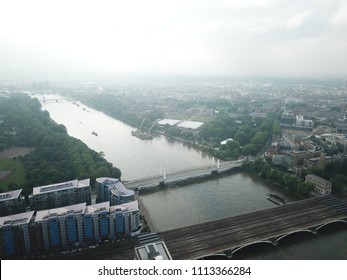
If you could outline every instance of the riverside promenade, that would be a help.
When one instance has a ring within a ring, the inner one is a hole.
[[[148,227],[150,232],[155,233],[153,232],[158,232],[156,227],[148,211],[141,198],[136,194],[135,193],[135,198],[138,202],[139,205],[140,215],[144,218],[145,222]]]

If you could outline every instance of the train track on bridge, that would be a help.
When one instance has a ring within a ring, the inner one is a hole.
[[[290,203],[283,205],[261,210],[232,217],[181,228],[160,233],[174,259],[199,259],[211,255],[221,253],[231,256],[235,252],[244,247],[252,244],[264,242],[275,244],[286,236],[296,232],[307,231],[314,233],[321,227],[329,223],[337,221],[341,221],[347,222],[347,192],[336,197],[328,196],[330,197],[313,198]]]

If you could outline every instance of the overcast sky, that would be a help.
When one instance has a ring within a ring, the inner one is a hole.
[[[120,74],[201,75],[270,76],[347,76],[347,1],[341,0],[140,0],[0,0],[0,78],[25,77],[39,79],[61,78],[85,75],[102,77]]]

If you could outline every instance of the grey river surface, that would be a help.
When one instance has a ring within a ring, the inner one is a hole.
[[[42,103],[43,109],[48,111],[52,119],[66,127],[69,135],[80,139],[95,151],[104,151],[106,160],[122,170],[122,180],[131,180],[143,177],[159,174],[159,169],[164,167],[167,171],[206,164],[210,164],[213,160],[210,156],[178,142],[169,141],[163,136],[156,137],[152,140],[141,140],[130,135],[134,128],[80,103],[74,103],[67,101]],[[177,185],[145,191],[140,195],[150,214],[158,230],[163,231],[231,216],[269,207],[277,207],[266,199],[266,193],[274,192],[284,197],[290,202],[296,199],[275,187],[245,173],[236,173],[206,180],[201,180],[182,186]],[[247,259],[347,259],[347,224],[337,224],[322,228],[316,236],[306,233],[299,233],[283,239],[276,247],[262,244],[251,246],[235,254],[234,258]],[[46,99],[60,97],[55,95],[46,95]],[[92,135],[94,130],[99,136]],[[38,94],[36,98],[43,99]]]

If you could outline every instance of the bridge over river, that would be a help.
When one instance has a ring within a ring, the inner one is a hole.
[[[299,232],[309,232],[315,235],[321,227],[334,222],[342,222],[347,223],[347,192],[336,196],[327,196],[307,199],[249,213],[196,225],[189,226],[182,228],[159,233],[159,237],[163,238],[168,248],[173,259],[198,259],[212,255],[221,254],[231,257],[233,253],[245,247],[253,244],[265,242],[275,245],[283,238],[291,234]]]
[[[140,190],[143,189],[157,186],[168,183],[176,182],[194,178],[202,177],[210,175],[214,173],[222,173],[233,169],[242,165],[243,160],[237,161],[228,161],[222,162],[218,160],[215,164],[214,162],[210,165],[204,165],[187,168],[179,170],[175,170],[167,172],[164,168],[161,170],[159,175],[151,176],[130,181],[124,181],[123,184],[126,188],[131,189],[136,189]]]

